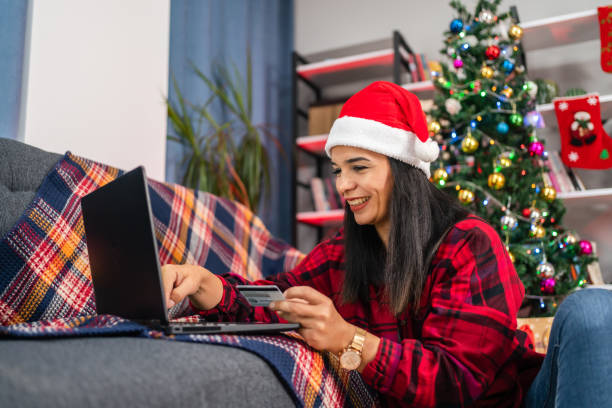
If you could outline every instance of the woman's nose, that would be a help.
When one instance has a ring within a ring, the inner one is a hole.
[[[349,177],[345,177],[341,176],[336,179],[336,188],[338,192],[341,196],[344,196],[347,191],[349,191],[354,188],[355,184]]]

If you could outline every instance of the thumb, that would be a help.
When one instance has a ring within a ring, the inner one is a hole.
[[[185,279],[177,286],[173,288],[170,294],[170,298],[168,304],[169,308],[179,303],[186,297],[193,293],[191,281],[190,279]]]

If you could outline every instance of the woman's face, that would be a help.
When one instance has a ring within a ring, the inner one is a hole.
[[[389,217],[389,211],[390,199],[393,186],[393,179],[388,158],[384,155],[360,148],[347,146],[334,146],[331,151],[331,156],[333,171],[336,177],[336,187],[340,195],[345,198],[354,214],[356,222],[361,225],[371,224],[375,226],[382,239],[386,242],[390,226]]]

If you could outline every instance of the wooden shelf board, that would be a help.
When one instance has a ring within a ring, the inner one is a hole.
[[[329,59],[324,61],[302,65],[296,68],[299,75],[315,82],[320,85],[327,85],[343,83],[361,80],[383,76],[390,76],[392,72],[391,68],[393,64],[394,56],[393,49],[384,49],[345,57]]]
[[[402,85],[403,88],[411,92],[419,92],[434,91],[435,87],[431,80],[427,80],[429,81],[424,81],[411,83],[407,83]]]
[[[337,226],[341,224],[343,220],[344,214],[344,209],[336,209],[338,210],[333,210],[321,212],[314,211],[308,212],[299,212],[296,217],[298,222],[316,226]]]
[[[576,211],[592,213],[595,212],[605,212],[612,211],[612,188],[601,188],[599,189],[593,189],[560,193],[558,194],[558,198],[562,199],[568,214]]]
[[[307,151],[317,154],[324,154],[324,148],[328,135],[329,134],[323,134],[321,135],[303,136],[296,139],[297,146]]]
[[[524,33],[521,41],[524,50],[529,51],[565,45],[574,43],[599,39],[599,28],[597,13],[596,9],[579,12],[521,23],[520,24]]]
[[[556,127],[557,123],[556,116],[553,103],[548,103],[550,104],[537,105],[536,110],[541,113],[545,123],[546,123],[547,127]],[[612,118],[612,94],[608,95],[604,95],[599,97],[601,109],[601,115],[604,120]]]

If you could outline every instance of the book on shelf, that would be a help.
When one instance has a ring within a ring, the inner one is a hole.
[[[598,260],[587,265],[587,272],[588,278],[591,284],[596,285],[601,285],[605,284]],[[593,249],[593,256],[597,256],[597,247],[596,242],[590,241],[591,245]]]
[[[334,182],[331,177],[322,178],[318,177],[314,177],[310,183],[314,206],[315,211],[326,211],[344,208],[345,202],[344,198],[340,196],[335,187]]]
[[[549,151],[548,160],[544,162],[549,168],[550,170],[549,176],[552,186],[560,193],[585,190],[585,186],[580,178],[571,168],[567,168],[563,163],[557,151]]]
[[[318,177],[313,177],[310,182],[311,190],[313,201],[315,211],[326,211],[330,210],[330,205],[328,199],[327,199],[325,190],[326,188],[322,179]]]
[[[418,72],[418,80],[421,81],[425,81],[426,79],[424,54],[415,54],[416,65]]]
[[[409,54],[407,58],[408,65],[410,70],[409,75],[411,79],[411,82],[419,82],[418,70],[416,61],[416,57],[415,54]]]

